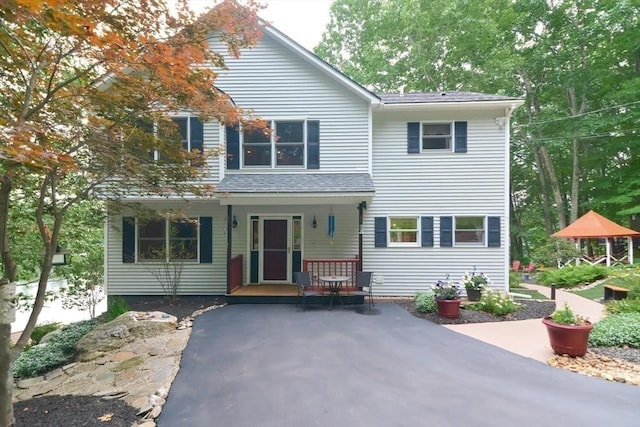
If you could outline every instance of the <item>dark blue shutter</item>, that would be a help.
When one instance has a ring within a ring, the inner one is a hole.
[[[440,247],[453,247],[453,219],[450,215],[446,217],[440,217]]]
[[[190,117],[190,128],[191,126],[190,132],[191,142],[190,146],[191,150],[198,150],[202,155],[203,151],[203,123],[196,117]]]
[[[375,247],[387,247],[387,217],[375,217],[375,224],[374,222],[375,228],[374,232],[375,238]]]
[[[320,158],[319,151],[320,140],[319,129],[319,120],[307,120],[307,169],[319,169]]]
[[[455,153],[467,153],[467,121],[457,121],[454,126],[455,140]]]
[[[431,216],[421,216],[421,247],[434,247],[434,218]]]
[[[240,151],[239,132],[237,127],[230,126],[226,126],[226,141],[227,169],[239,169]]]
[[[407,122],[407,153],[420,153],[420,123],[416,122]]]
[[[487,226],[488,230],[488,234],[487,243],[488,247],[500,247],[501,234],[500,233],[500,217],[496,217],[490,216],[488,218],[488,222]]]
[[[135,217],[122,217],[122,259],[123,263],[135,263]]]
[[[212,263],[213,259],[213,244],[212,240],[213,236],[212,229],[212,217],[200,217],[199,231],[200,249],[200,263]]]

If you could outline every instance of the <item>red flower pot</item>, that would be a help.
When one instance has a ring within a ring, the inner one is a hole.
[[[589,334],[593,326],[589,321],[584,325],[566,325],[555,323],[550,317],[546,317],[541,320],[546,326],[550,342],[550,346],[557,355],[567,355],[571,357],[583,356],[586,352],[588,343]]]
[[[441,299],[436,299],[438,307],[438,314],[444,317],[449,318],[455,318],[459,317],[460,299],[447,300]]]

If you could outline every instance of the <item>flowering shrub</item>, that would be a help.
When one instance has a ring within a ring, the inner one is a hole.
[[[434,289],[433,287],[434,297],[437,299],[450,300],[459,299],[461,292],[460,286],[454,283],[440,280],[436,282]]]
[[[488,290],[483,293],[481,299],[478,303],[474,304],[472,308],[474,309],[491,313],[497,316],[503,316],[515,312],[521,305],[513,300],[509,295],[496,291]]]
[[[488,277],[483,273],[476,273],[475,271],[471,273],[466,272],[463,276],[460,284],[466,288],[464,289],[471,290],[482,290],[489,282]]]

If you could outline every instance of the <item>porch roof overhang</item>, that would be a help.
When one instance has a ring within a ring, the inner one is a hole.
[[[370,202],[374,195],[375,190],[372,178],[368,173],[244,173],[240,174],[229,174],[216,186],[216,196],[222,205],[294,205],[307,204],[312,205],[335,204],[355,204],[365,201]]]

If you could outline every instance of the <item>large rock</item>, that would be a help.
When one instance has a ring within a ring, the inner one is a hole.
[[[177,325],[177,321],[176,317],[162,312],[140,312],[130,311],[122,315],[110,322],[100,325],[83,337],[77,344],[78,358],[81,361],[89,361],[105,355],[109,351],[120,348],[126,344],[140,338],[146,338],[155,336],[164,333],[175,330]]]

